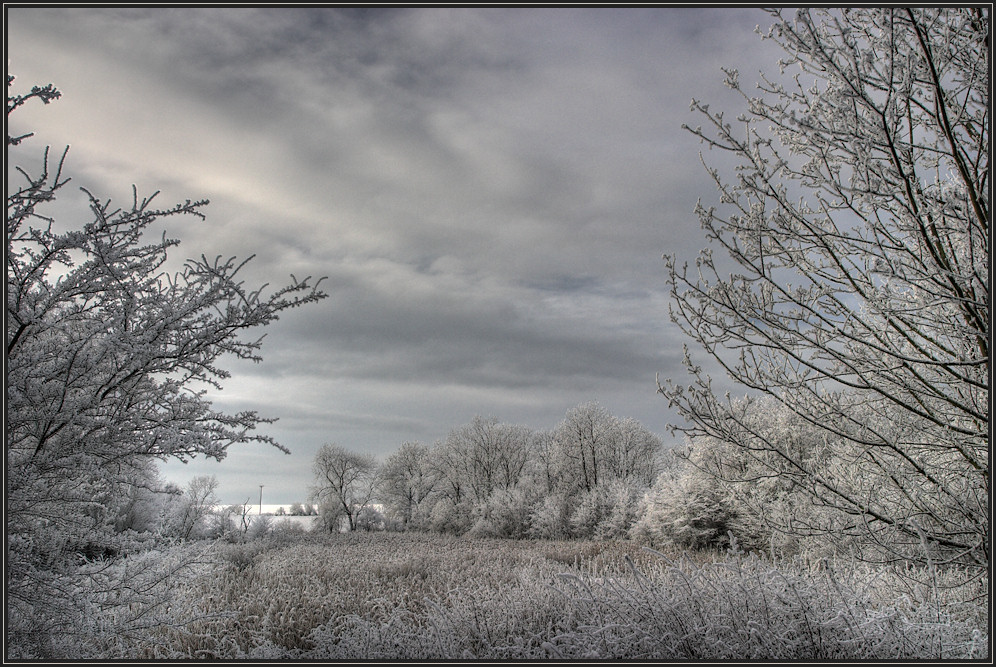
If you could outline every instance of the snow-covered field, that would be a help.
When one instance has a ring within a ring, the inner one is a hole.
[[[266,539],[211,547],[215,564],[171,590],[172,613],[188,620],[156,628],[153,640],[129,647],[125,657],[171,659],[381,659],[386,660],[507,659],[796,660],[849,660],[977,658],[988,655],[987,613],[983,604],[968,601],[977,591],[946,592],[940,587],[910,587],[916,575],[855,565],[831,564],[814,569],[799,561],[771,563],[753,556],[699,552],[696,556],[654,554],[631,542],[470,539],[425,534],[363,533],[336,535],[274,530]]]

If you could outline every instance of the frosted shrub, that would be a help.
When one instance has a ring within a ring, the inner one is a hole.
[[[572,506],[572,499],[563,493],[553,493],[546,496],[534,506],[529,518],[530,527],[529,532],[530,537],[542,539],[564,539],[570,536],[570,517]]]
[[[110,657],[137,655],[139,646],[157,644],[161,628],[189,622],[197,615],[193,600],[179,594],[184,582],[195,579],[213,559],[207,544],[189,544],[180,546],[150,550],[111,560],[100,559],[58,572],[38,570],[31,574],[34,585],[30,591],[23,590],[7,597],[7,658],[35,660],[91,660]]]
[[[610,490],[609,496],[610,506],[610,511],[598,528],[595,535],[595,539],[623,539],[627,537],[630,529],[638,517],[639,503],[643,494],[643,489],[628,486],[620,483]]]
[[[520,539],[528,536],[530,528],[529,522],[530,498],[522,489],[498,489],[487,500],[475,508],[476,521],[468,533],[468,537],[491,537]]]
[[[634,539],[657,546],[673,545],[679,548],[698,549],[722,547],[729,544],[729,536],[735,520],[735,510],[725,493],[714,481],[690,469],[683,474],[662,478],[644,497],[639,518],[629,532]]]
[[[630,578],[606,578],[593,582],[571,575],[564,582],[565,595],[585,620],[572,635],[557,637],[552,643],[558,656],[566,658],[607,657],[634,659],[742,660],[866,660],[927,658],[944,659],[988,655],[988,638],[980,615],[941,611],[935,591],[920,600],[883,598],[879,573],[867,569],[840,571],[827,563],[816,573],[789,562],[773,565],[755,557],[733,552],[729,557],[700,566],[687,559],[654,569],[649,576],[634,567]]]
[[[223,561],[236,571],[244,571],[252,564],[255,559],[264,549],[264,545],[260,542],[250,543],[242,543],[226,545],[220,549],[219,553]]]
[[[573,499],[572,504],[574,508],[569,520],[571,537],[587,539],[616,539],[626,537],[631,526],[637,519],[641,488],[637,485],[617,480],[597,486]]]
[[[460,535],[468,531],[472,526],[472,507],[468,502],[454,503],[449,497],[442,497],[434,504],[431,511],[429,520],[432,530],[442,533]]]
[[[581,538],[591,538],[594,534],[597,527],[608,512],[607,500],[604,487],[597,486],[588,491],[579,494],[574,500],[574,509],[570,515],[569,523],[571,536]]]
[[[270,517],[265,515],[259,515],[254,517],[248,527],[246,534],[246,540],[258,540],[263,538],[269,534],[272,526],[272,521]]]
[[[306,527],[296,521],[285,519],[273,521],[270,530],[270,535],[272,539],[278,543],[303,536],[308,532]]]

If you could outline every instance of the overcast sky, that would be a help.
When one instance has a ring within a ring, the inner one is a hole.
[[[665,426],[678,419],[656,391],[655,376],[683,378],[682,339],[669,320],[663,253],[693,259],[705,242],[694,209],[697,199],[715,203],[715,189],[699,161],[700,143],[680,126],[703,122],[688,110],[693,96],[735,113],[742,107],[722,83],[721,66],[738,67],[744,84],[775,68],[779,52],[752,31],[772,23],[766,13],[748,8],[491,9],[175,8],[126,9],[7,9],[8,71],[18,77],[16,91],[53,82],[64,94],[54,105],[26,107],[11,124],[37,132],[13,158],[71,144],[68,174],[99,197],[128,202],[133,183],[142,195],[161,190],[160,206],[207,197],[207,221],[171,219],[168,228],[184,256],[255,256],[247,280],[280,285],[290,274],[326,276],[327,300],[286,314],[268,329],[260,365],[227,361],[233,375],[215,397],[215,406],[280,418],[263,429],[293,451],[289,456],[263,444],[234,446],[225,461],[165,465],[164,476],[182,485],[200,473],[217,475],[221,502],[257,501],[262,483],[264,504],[306,500],[313,454],[325,441],[384,457],[408,440],[431,444],[478,415],[537,428],[552,428],[578,403],[596,400],[618,417],[633,417],[671,442]],[[85,222],[86,200],[69,192],[59,205]]]

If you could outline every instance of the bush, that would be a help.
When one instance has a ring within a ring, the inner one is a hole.
[[[246,540],[258,540],[267,536],[270,532],[272,524],[271,518],[266,515],[258,515],[251,520],[246,535]]]
[[[430,513],[429,523],[432,530],[446,534],[461,535],[467,532],[472,526],[472,506],[466,501],[457,504],[447,497],[443,497],[434,504]]]
[[[377,508],[370,506],[365,506],[358,511],[355,520],[355,530],[362,531],[368,532],[373,531],[382,531],[386,529],[387,522],[382,512]]]
[[[529,518],[530,527],[529,536],[535,538],[556,540],[568,538],[571,534],[570,525],[571,510],[573,502],[569,496],[559,493],[553,493],[546,496],[534,506]]]
[[[620,482],[613,482],[608,485],[604,492],[604,507],[602,519],[596,527],[593,538],[601,540],[624,539],[628,537],[629,532],[639,517],[640,502],[645,490],[637,486]]]
[[[714,481],[692,470],[680,475],[663,478],[644,496],[639,517],[630,530],[630,534],[634,539],[656,546],[672,545],[681,549],[711,549],[729,546],[736,515],[735,509],[721,489]]]
[[[530,511],[530,499],[527,493],[520,489],[503,490],[499,488],[485,502],[475,507],[476,521],[467,533],[468,537],[486,537],[520,539],[528,537],[530,529],[529,519]]]

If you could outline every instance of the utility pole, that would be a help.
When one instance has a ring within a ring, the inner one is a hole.
[[[262,490],[264,485],[260,484],[262,485],[259,485],[260,489],[259,512],[259,514],[262,515]]]

